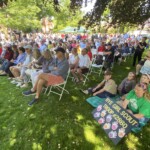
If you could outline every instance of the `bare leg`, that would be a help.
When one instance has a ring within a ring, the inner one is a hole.
[[[38,98],[42,90],[42,88],[45,84],[46,86],[47,81],[48,83],[49,78],[49,74],[48,74],[43,73],[39,75],[34,87],[30,90],[33,92],[37,91],[36,92],[36,98]]]
[[[76,70],[74,69],[72,69],[71,72],[74,78],[77,79],[78,79],[78,77],[76,73],[75,74]]]
[[[15,78],[20,76],[20,72],[19,69],[15,68],[11,68],[10,70],[14,76]]]
[[[48,82],[43,79],[40,79],[37,86],[37,89],[35,98],[39,98],[41,92],[43,87],[43,86]]]
[[[78,71],[77,72],[80,78],[80,80],[83,80],[82,70],[80,68],[76,70]]]

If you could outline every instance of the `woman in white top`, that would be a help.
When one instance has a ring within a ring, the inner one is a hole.
[[[79,55],[79,63],[77,68],[71,69],[71,72],[74,77],[76,82],[78,83],[79,81],[83,81],[83,75],[81,74],[85,74],[89,71],[90,63],[90,59],[87,53],[87,49],[85,48],[84,48],[81,53],[81,55]]]
[[[73,69],[78,67],[79,59],[78,53],[77,52],[77,48],[73,48],[70,55],[69,56],[69,63],[70,69]]]

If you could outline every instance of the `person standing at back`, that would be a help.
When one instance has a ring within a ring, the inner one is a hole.
[[[133,62],[133,66],[137,65],[136,64],[136,61],[138,57],[138,62],[140,62],[142,57],[142,55],[146,46],[147,46],[146,42],[145,42],[147,38],[145,37],[143,37],[141,42],[138,42],[137,45],[134,55]]]

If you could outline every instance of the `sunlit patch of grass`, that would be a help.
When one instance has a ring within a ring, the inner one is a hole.
[[[79,89],[86,89],[99,83],[103,79],[103,75],[99,76],[93,73],[94,74],[89,75],[90,81],[84,86],[81,84],[75,84],[69,79],[66,87],[70,94],[64,94],[61,101],[58,100],[58,96],[53,94],[48,96],[42,94],[39,102],[32,107],[28,107],[28,103],[34,96],[25,97],[21,94],[24,89],[17,88],[8,81],[6,77],[0,77],[0,150],[6,150],[10,149],[15,150],[31,150],[29,149],[38,150],[55,150],[59,149],[64,150],[120,150],[133,149],[146,150],[150,149],[150,125],[146,126],[140,134],[135,134],[131,133],[126,137],[116,146],[114,145],[105,133],[100,126],[93,118],[91,113],[94,108],[87,103],[85,99],[89,97],[79,92]],[[123,63],[119,66],[115,64],[113,71],[113,77],[118,85],[122,79],[126,77],[129,71],[134,71],[134,69],[131,65],[131,59],[128,59],[126,63]]]
[[[132,68],[130,67],[126,67],[127,70],[130,70]]]
[[[84,133],[85,139],[89,142],[93,144],[100,144],[100,138],[95,134],[93,129],[88,126],[85,126],[84,129]]]

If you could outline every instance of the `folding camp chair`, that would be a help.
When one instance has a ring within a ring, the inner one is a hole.
[[[49,93],[53,93],[60,96],[59,98],[59,102],[60,101],[64,92],[66,92],[68,95],[69,93],[65,88],[69,77],[70,71],[68,71],[68,74],[66,79],[63,83],[59,84],[53,85],[50,86],[50,90],[49,87],[46,88],[45,93],[46,94],[49,88],[49,91],[47,95],[48,96],[51,94]],[[57,92],[52,90],[53,88],[57,88],[60,92]]]

